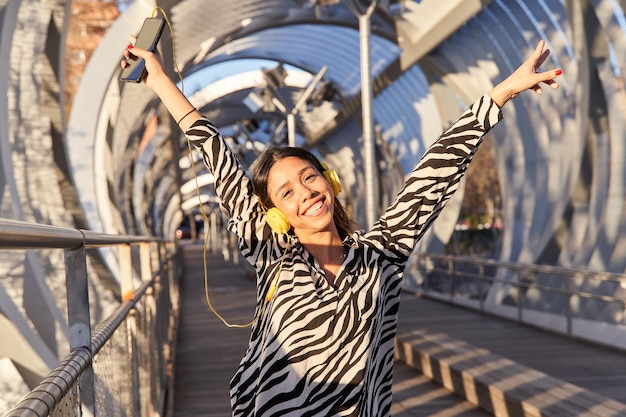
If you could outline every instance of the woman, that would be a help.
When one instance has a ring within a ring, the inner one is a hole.
[[[484,134],[502,118],[501,106],[528,88],[541,93],[540,82],[558,88],[554,79],[561,71],[535,72],[549,54],[541,40],[531,57],[504,81],[478,100],[432,145],[407,179],[397,198],[368,232],[356,231],[335,197],[341,186],[312,154],[293,148],[274,148],[263,154],[255,164],[252,183],[214,126],[195,109],[165,73],[158,56],[129,45],[129,52],[146,60],[148,74],[144,81],[159,96],[188,138],[202,153],[205,163],[213,173],[222,208],[230,220],[228,226],[238,237],[241,252],[257,271],[257,311],[261,314],[252,327],[249,346],[231,382],[231,399],[234,416],[359,416],[377,417],[390,415],[393,353],[403,269],[415,245],[455,191]],[[279,225],[272,230],[265,221],[276,217]]]

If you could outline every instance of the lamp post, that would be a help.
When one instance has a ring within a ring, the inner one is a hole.
[[[378,188],[375,182],[375,174],[377,171],[377,164],[375,152],[375,141],[372,106],[373,94],[373,89],[371,75],[370,43],[371,27],[371,17],[378,4],[377,0],[371,2],[364,12],[361,11],[357,0],[351,0],[353,8],[359,19],[360,51],[361,86],[362,114],[363,146],[365,185],[366,219],[368,228],[372,227],[378,216]]]
[[[323,66],[321,70],[317,73],[311,82],[291,110],[287,115],[288,139],[289,146],[295,146],[296,123],[296,116],[302,107],[306,102],[314,91],[316,86],[325,74],[327,70],[327,66]]]

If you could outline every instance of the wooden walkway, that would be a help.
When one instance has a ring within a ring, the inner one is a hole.
[[[626,404],[626,353],[610,350],[586,343],[574,341],[542,331],[461,308],[407,294],[402,298],[398,335],[419,329],[445,334],[483,348],[522,364]],[[183,263],[185,271],[181,289],[181,314],[174,368],[174,389],[170,415],[177,417],[230,417],[229,394],[229,381],[247,346],[249,330],[228,328],[211,312],[205,300],[202,258],[202,247],[198,245],[181,246]],[[392,413],[393,417],[425,416],[474,417],[491,415],[452,393],[400,361],[396,361],[394,368],[394,401]],[[209,256],[209,289],[213,307],[231,323],[248,323],[253,316],[254,284],[250,269],[224,261],[221,256]]]

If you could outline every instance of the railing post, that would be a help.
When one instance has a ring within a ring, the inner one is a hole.
[[[68,317],[68,323],[70,334],[70,350],[82,347],[86,348],[90,353],[90,361],[85,371],[81,374],[80,383],[80,402],[83,405],[73,404],[79,407],[83,406],[89,410],[89,414],[94,414],[94,385],[93,372],[91,364],[93,357],[90,347],[91,332],[88,287],[88,279],[86,263],[86,249],[84,243],[76,249],[64,249],[66,282],[66,290]]]
[[[229,234],[225,232],[222,232],[222,255],[225,261],[228,262],[232,259],[230,257],[229,238]]]
[[[156,287],[158,284],[158,276],[154,285],[146,290],[144,304],[145,326],[144,331],[148,333],[144,335],[145,346],[142,346],[141,354],[145,356],[145,376],[148,378],[141,378],[139,382],[141,386],[139,388],[141,408],[141,415],[147,417],[152,417],[157,415],[155,405],[156,398],[161,392],[159,384],[155,383],[157,364],[161,362],[162,351],[159,346],[157,338],[156,323],[155,316],[156,312],[155,295]],[[141,280],[143,284],[152,280],[153,266],[150,248],[150,242],[143,242],[139,244],[139,250],[141,274]]]
[[[232,260],[233,264],[238,264],[239,262],[239,252],[237,244],[237,241],[234,234],[230,233],[232,234],[229,234],[229,248],[232,255]]]
[[[516,274],[518,278],[516,288],[517,286],[517,291],[518,299],[517,301],[518,321],[521,322],[523,321],[523,299],[522,286],[523,280],[521,277],[522,272]]]
[[[158,272],[153,289],[154,316],[154,324],[152,328],[155,344],[152,349],[159,354],[152,357],[159,357],[159,362],[154,362],[152,380],[154,384],[152,390],[158,393],[158,397],[153,396],[153,416],[164,416],[169,414],[166,409],[168,385],[170,382],[167,378],[170,368],[172,351],[170,344],[170,329],[175,323],[171,307],[171,286],[173,265],[169,261],[166,244],[159,243],[151,245],[151,255],[153,270]],[[177,260],[173,259],[174,266]]]
[[[454,262],[451,258],[448,261],[448,272],[450,279],[449,298],[449,300],[452,304],[454,301],[455,283],[454,266]]]
[[[218,242],[218,220],[216,210],[212,210],[210,214],[209,230],[210,232],[210,242],[211,252],[214,256],[217,254]]]
[[[577,306],[579,302],[579,296],[572,290],[573,282],[570,278],[567,282],[566,287],[570,295],[567,297],[566,318],[566,334],[571,336],[573,331],[573,324],[572,324],[575,306],[574,308],[574,302],[578,301]],[[575,309],[578,310],[578,308]]]
[[[484,311],[484,307],[485,299],[484,291],[485,280],[480,278],[479,283],[479,298],[480,312]],[[479,264],[479,276],[484,278],[485,276],[485,269],[483,264]]]
[[[170,309],[178,310],[178,305],[176,287],[178,284],[178,276],[180,269],[180,257],[176,256],[172,263],[168,263],[165,269],[161,269],[161,278],[167,277],[168,298],[170,301]],[[159,245],[160,263],[163,264],[168,258],[171,245],[166,243]],[[175,249],[171,250],[175,252]]]
[[[137,324],[136,309],[133,309],[126,318],[127,342],[128,353],[130,362],[131,382],[132,391],[131,394],[131,404],[132,410],[130,415],[139,417],[140,413],[139,383],[138,366],[139,368],[137,349]],[[126,244],[119,246],[119,265],[121,285],[122,302],[134,300],[134,295],[132,257],[132,248],[130,244]]]

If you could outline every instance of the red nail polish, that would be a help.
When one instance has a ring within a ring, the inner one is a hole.
[[[128,45],[128,49],[133,49],[134,47],[134,45]]]
[[[556,70],[555,74],[557,75],[555,76],[560,76],[562,74],[562,70],[561,69],[557,69],[559,70]]]

